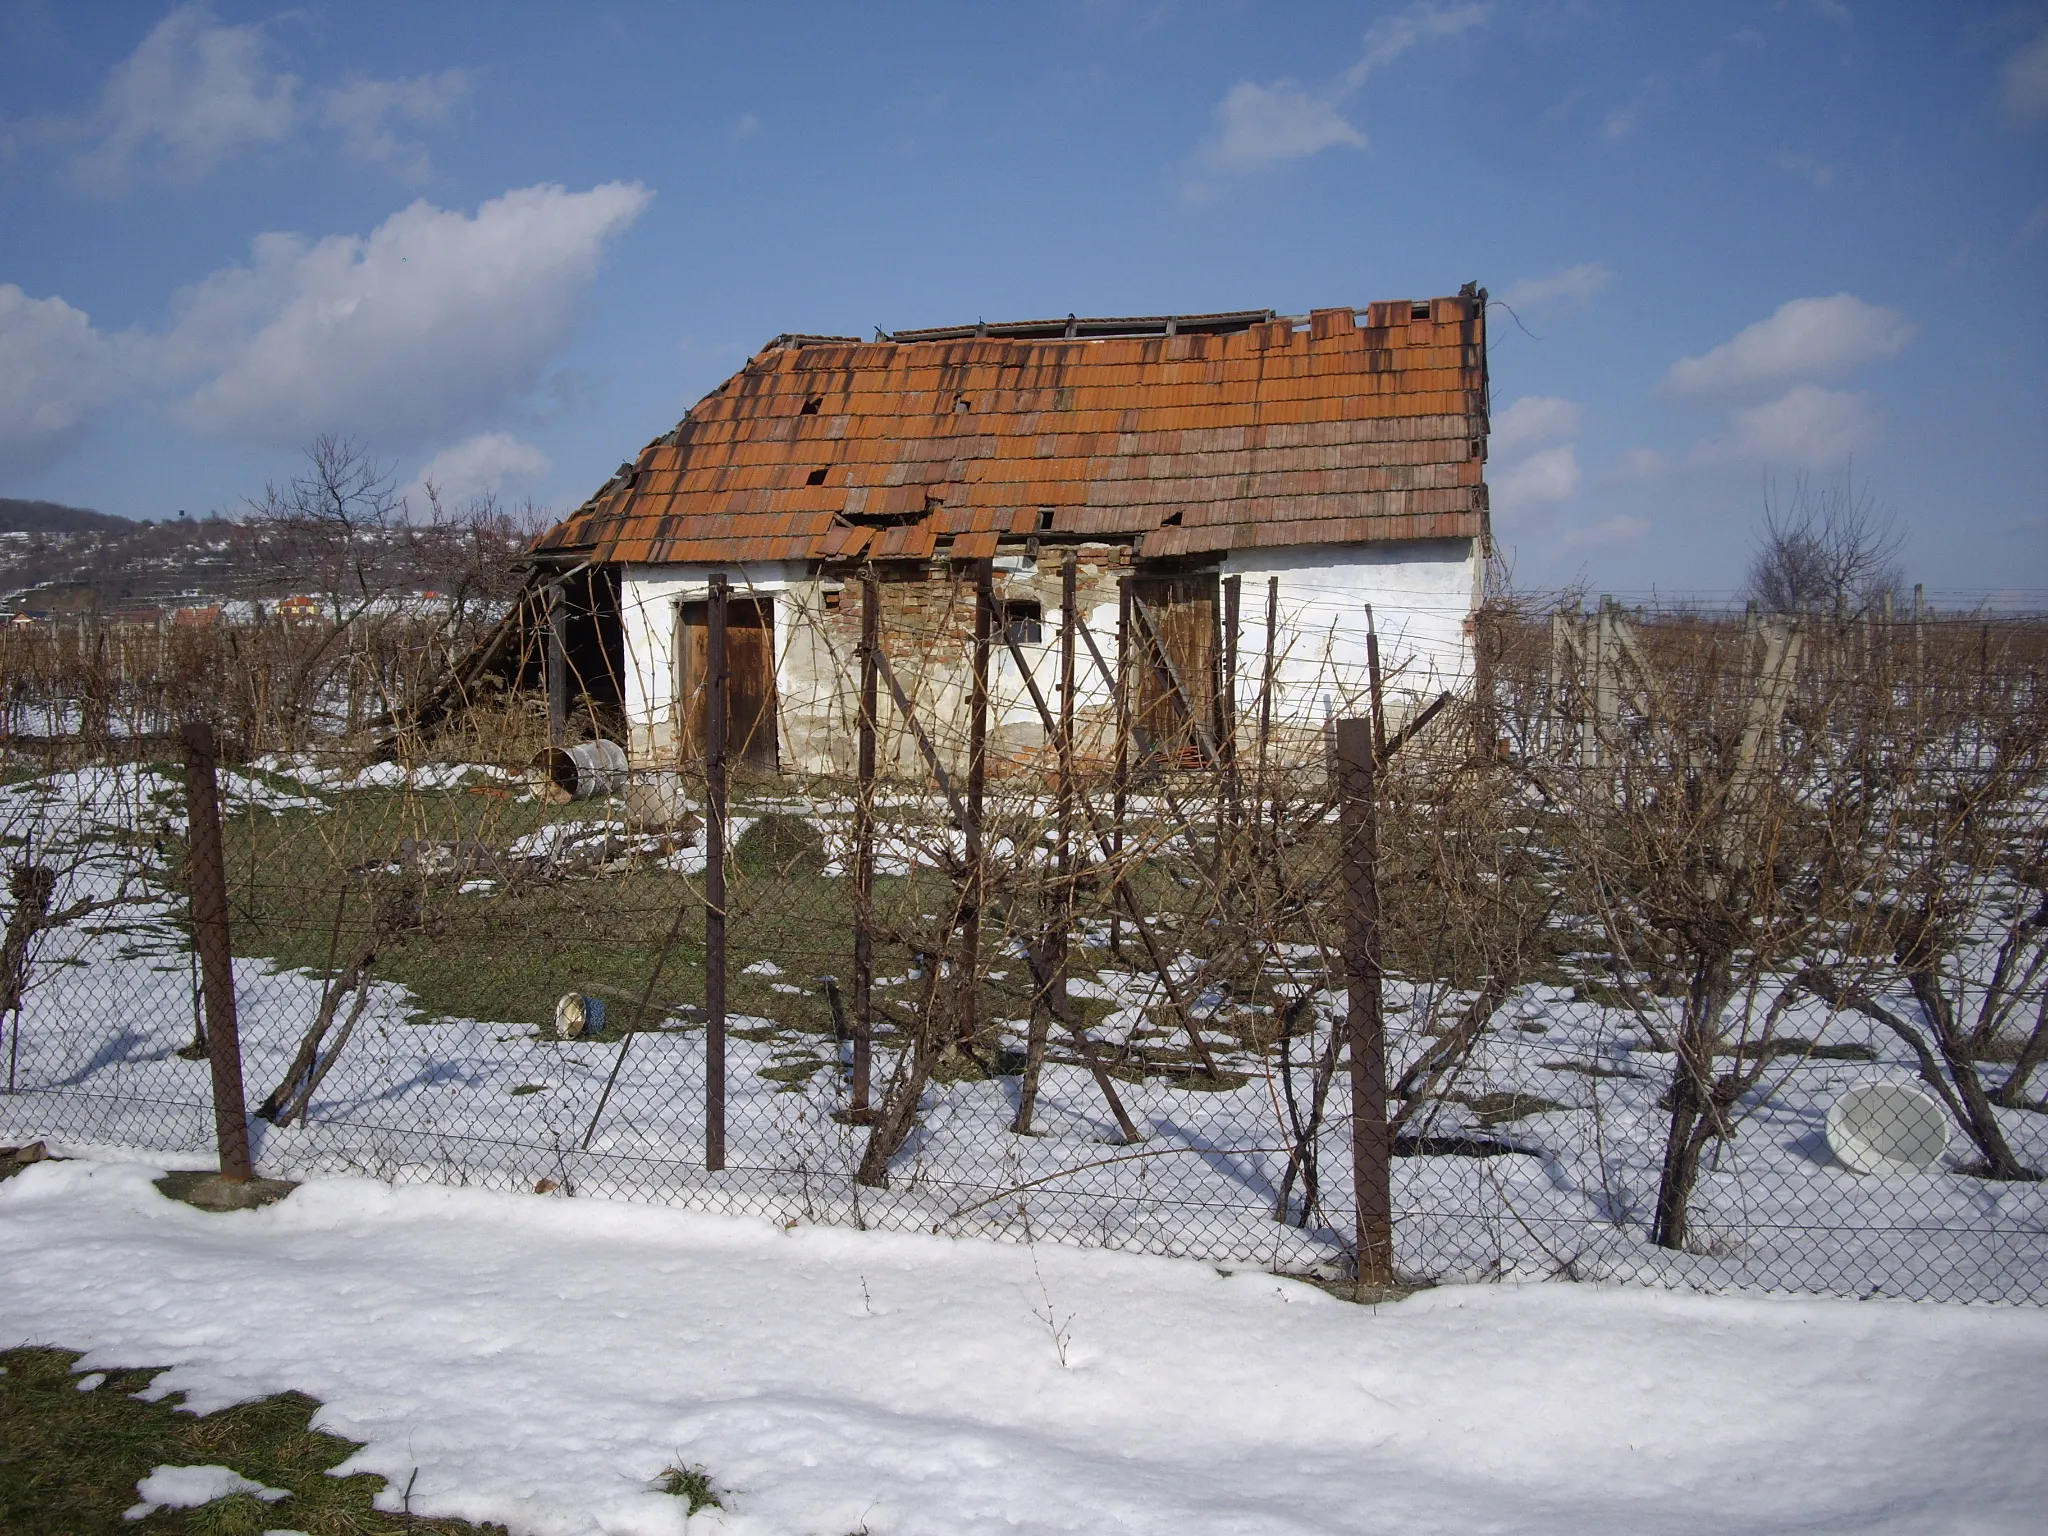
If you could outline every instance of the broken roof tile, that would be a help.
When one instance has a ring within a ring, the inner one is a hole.
[[[960,559],[996,537],[1040,532],[1041,508],[1052,509],[1051,535],[1142,538],[1142,553],[1156,556],[1271,544],[1475,536],[1484,530],[1485,365],[1483,307],[1470,295],[1317,310],[1304,323],[1265,312],[1107,322],[1040,322],[909,333],[872,343],[845,338],[779,337],[639,456],[632,485],[616,481],[532,545],[548,557],[608,560],[929,558],[943,533]],[[850,526],[843,518],[904,520]]]

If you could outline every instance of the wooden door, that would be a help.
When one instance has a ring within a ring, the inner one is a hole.
[[[1151,749],[1152,760],[1166,766],[1201,766],[1203,732],[1212,744],[1217,738],[1217,667],[1218,577],[1213,572],[1182,575],[1136,577],[1131,584],[1134,611],[1129,645],[1137,679],[1135,719]]]
[[[728,721],[728,764],[774,772],[778,765],[777,702],[772,599],[734,596],[727,601]],[[703,760],[707,704],[708,602],[698,601],[680,605],[677,636],[676,725],[681,760],[692,762]]]

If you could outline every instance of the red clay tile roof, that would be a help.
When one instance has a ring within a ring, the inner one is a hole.
[[[1089,326],[1175,329],[1162,321],[1027,322],[986,328],[991,334],[913,333],[871,344],[845,338],[779,337],[568,518],[535,540],[535,553],[626,563],[929,558],[946,539],[950,553],[992,551],[998,538],[1098,536],[1134,542],[1141,557],[1212,554],[1235,548],[1485,535],[1487,498],[1483,477],[1487,408],[1483,295],[1314,311],[1307,324],[1247,315],[1191,317],[1187,331],[1087,339]]]

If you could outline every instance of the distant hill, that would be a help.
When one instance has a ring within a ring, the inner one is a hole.
[[[91,531],[124,531],[137,527],[131,520],[91,510],[45,501],[0,497],[0,532],[63,533]]]

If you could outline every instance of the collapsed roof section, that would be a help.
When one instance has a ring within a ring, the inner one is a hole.
[[[1140,558],[1211,557],[1236,549],[1485,536],[1487,399],[1483,293],[1314,311],[1303,320],[1260,311],[1194,316],[1034,321],[900,332],[885,340],[780,336],[534,546],[536,556],[621,564],[982,558],[1014,538],[1129,542]]]

